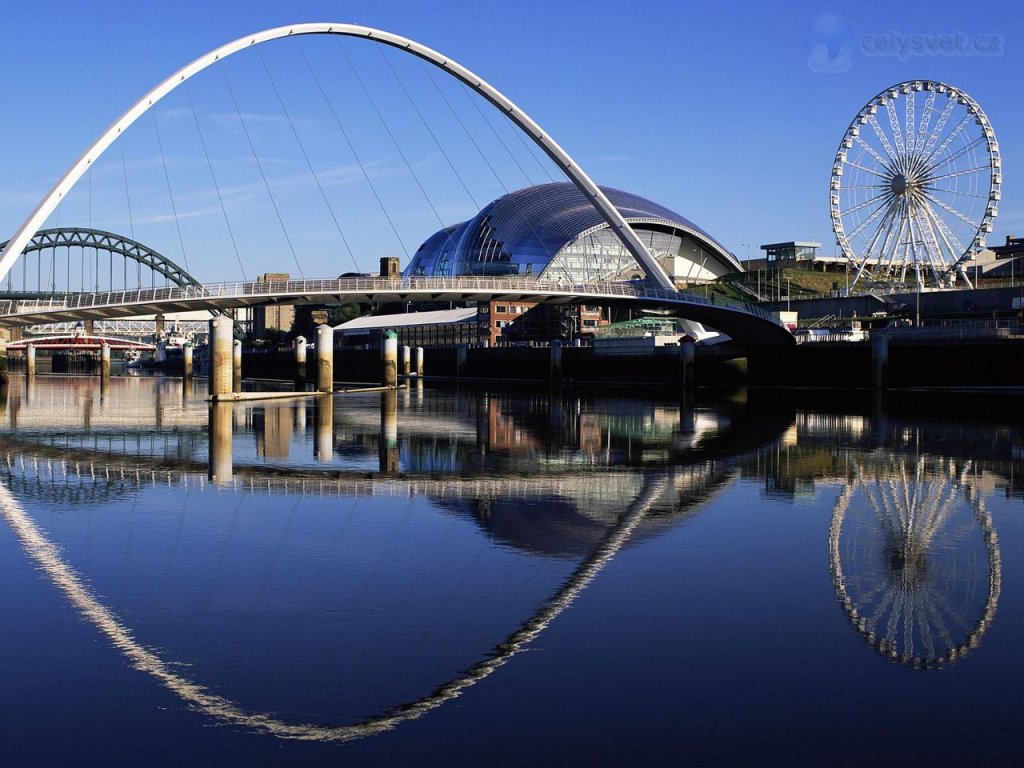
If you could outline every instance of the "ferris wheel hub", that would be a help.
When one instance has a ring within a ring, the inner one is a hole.
[[[894,175],[890,183],[890,186],[894,194],[899,195],[905,195],[908,187],[908,182],[907,177],[901,173]]]

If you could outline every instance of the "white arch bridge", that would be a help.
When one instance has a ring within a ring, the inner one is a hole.
[[[277,304],[317,304],[421,302],[514,301],[554,304],[593,304],[655,311],[696,321],[725,333],[741,344],[756,346],[794,344],[793,335],[767,312],[753,305],[708,298],[697,294],[650,287],[642,283],[592,283],[569,285],[526,278],[389,278],[359,277],[349,278],[224,283],[72,294],[52,298],[0,301],[0,324],[22,326],[78,320],[94,320],[196,310],[223,310]]]

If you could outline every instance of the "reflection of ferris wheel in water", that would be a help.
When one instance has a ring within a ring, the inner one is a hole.
[[[843,490],[834,509],[829,542],[830,565],[836,592],[852,624],[881,656],[916,669],[937,669],[951,664],[977,646],[993,620],[1001,586],[1001,558],[991,518],[980,495],[966,491],[962,484],[970,465],[957,474],[951,464],[929,471],[924,460],[899,459],[873,478],[860,476]]]
[[[832,168],[830,199],[831,217],[838,244],[856,272],[851,287],[861,279],[903,282],[911,279],[919,285],[950,286],[958,275],[971,284],[963,265],[986,241],[1001,195],[1001,159],[993,128],[978,103],[958,88],[934,81],[909,81],[890,87],[873,98],[857,113],[842,140]]]

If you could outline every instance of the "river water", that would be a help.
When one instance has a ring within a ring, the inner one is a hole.
[[[12,377],[0,400],[0,682],[0,761],[5,765],[263,765],[782,764],[1009,762],[1017,722],[1024,619],[1024,510],[1021,483],[1024,432],[981,398],[928,404],[837,395],[826,403],[744,392],[693,401],[646,393],[618,396],[572,391],[433,388],[207,406],[204,383],[157,377]]]

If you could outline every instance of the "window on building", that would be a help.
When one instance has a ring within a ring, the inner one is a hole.
[[[496,305],[495,308],[495,312],[500,313],[507,313],[508,309],[507,305]]]

